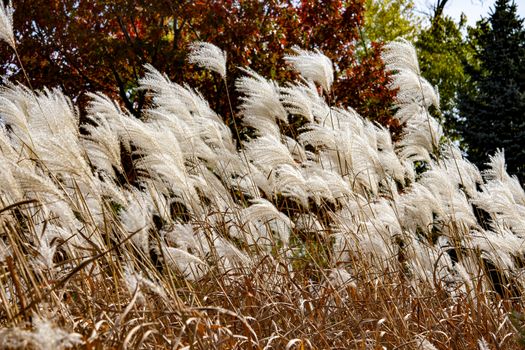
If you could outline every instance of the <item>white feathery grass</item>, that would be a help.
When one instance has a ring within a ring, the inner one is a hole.
[[[199,245],[195,237],[195,234],[191,225],[189,224],[183,224],[177,223],[167,231],[162,233],[168,244],[179,247],[180,249],[187,250],[199,251],[200,249]]]
[[[266,176],[269,176],[270,172],[276,167],[284,164],[295,165],[295,162],[287,147],[277,138],[272,135],[264,135],[253,140],[245,144],[245,151],[248,158],[263,171]]]
[[[329,94],[334,78],[334,73],[331,60],[318,50],[312,51],[304,50],[297,47],[292,48],[295,55],[289,55],[284,57],[285,61],[293,66],[305,79],[314,81],[318,84]]]
[[[506,181],[509,177],[506,170],[504,151],[498,150],[495,154],[489,157],[489,162],[486,164],[490,167],[483,172],[484,178],[489,181]]]
[[[318,175],[314,174],[306,177],[306,182],[305,186],[311,196],[314,200],[317,205],[321,205],[322,201],[334,202],[336,197],[333,194],[330,186],[328,182],[326,182],[324,178]]]
[[[337,262],[350,262],[357,256],[364,254],[363,258],[367,257],[381,263],[385,263],[395,255],[390,237],[394,234],[389,231],[389,227],[382,224],[378,219],[368,223],[367,218],[373,219],[375,210],[367,213],[358,209],[361,205],[356,202],[353,203],[349,202],[350,205],[345,207],[334,216],[334,223],[332,227],[333,235],[335,241],[333,249],[335,258]]]
[[[398,142],[397,147],[399,150],[400,159],[405,160],[409,160],[413,162],[420,161],[430,163],[434,157],[435,152],[439,147],[439,143],[444,134],[441,125],[433,118],[426,120],[412,120],[406,127],[402,139]]]
[[[430,103],[435,104],[432,87],[420,79],[414,48],[401,41],[386,49],[387,66],[401,74],[395,80],[401,89],[397,115],[406,125],[402,139],[394,144],[387,130],[367,121],[350,108],[330,108],[314,84],[328,92],[331,82],[327,62],[310,52],[296,51],[290,62],[306,72],[304,82],[282,88],[251,71],[236,83],[243,95],[241,110],[245,125],[255,128],[256,137],[240,140],[243,152],[237,150],[231,131],[197,91],[175,83],[149,65],[141,87],[150,90],[153,102],[140,120],[133,117],[104,95],[93,95],[87,111],[88,125],[80,125],[74,105],[58,90],[31,91],[18,85],[0,88],[0,260],[6,266],[13,257],[16,266],[7,268],[1,280],[0,301],[6,308],[7,320],[17,320],[27,292],[38,313],[58,305],[59,319],[75,331],[93,333],[85,342],[114,341],[118,331],[126,332],[124,346],[151,347],[146,336],[166,319],[170,327],[178,322],[179,313],[199,317],[198,341],[203,348],[243,327],[229,327],[228,317],[212,317],[208,310],[224,299],[218,311],[257,323],[259,316],[238,305],[297,308],[302,317],[315,308],[312,301],[327,297],[326,321],[355,301],[369,303],[372,318],[386,309],[373,309],[379,298],[399,287],[404,296],[418,298],[431,292],[444,309],[434,310],[438,316],[449,315],[461,301],[476,306],[503,308],[492,303],[495,284],[482,264],[490,263],[519,290],[525,286],[520,260],[525,253],[525,193],[517,179],[506,172],[502,152],[493,156],[483,176],[453,145],[440,145],[441,127],[426,113]],[[75,334],[62,333],[45,321],[33,325],[34,331],[0,329],[0,347],[43,347],[41,339],[57,348],[80,344]],[[432,319],[399,337],[422,348],[435,348],[419,331],[433,329]],[[88,311],[95,319],[80,318],[70,296],[92,296]],[[415,326],[409,306],[399,303],[399,311],[408,312],[399,326]],[[376,326],[389,333],[390,317],[382,315]],[[200,61],[194,61],[218,72],[220,60]],[[475,323],[466,313],[460,324],[451,316],[454,328]],[[275,321],[276,342],[287,326]],[[496,338],[512,329],[500,323],[496,332]],[[498,313],[484,327],[502,322]],[[208,58],[205,44],[195,57]],[[183,329],[180,343],[191,343]],[[303,332],[316,324],[307,323],[296,331]],[[121,155],[125,155],[133,164],[122,164]],[[201,285],[216,294],[200,293]],[[487,213],[476,217],[473,207]],[[236,340],[246,341],[250,338],[235,334]],[[100,294],[111,299],[99,304]],[[140,314],[138,319],[128,313],[133,309]],[[120,322],[112,323],[110,316],[115,315]],[[397,295],[389,294],[389,300],[397,301]]]
[[[444,253],[438,239],[438,244],[432,244],[429,242],[421,241],[414,237],[410,237],[410,241],[407,249],[405,249],[409,258],[408,265],[420,281],[424,281],[431,284],[434,288],[438,288],[438,284],[441,283],[446,285],[456,283],[461,280],[454,275],[454,263],[449,255]]]
[[[140,271],[136,271],[131,265],[126,265],[123,270],[124,280],[126,282],[126,286],[130,294],[133,295],[136,290],[139,294],[139,298],[144,299],[141,289],[144,287],[164,299],[168,299],[164,291],[158,284],[143,276],[143,275]]]
[[[253,261],[248,255],[237,248],[231,243],[221,237],[217,237],[214,241],[214,247],[217,254],[220,258],[221,266],[224,271],[228,272],[233,273],[239,268],[244,268],[253,265]]]
[[[398,209],[403,222],[404,227],[411,232],[416,232],[417,228],[419,228],[426,232],[431,228],[434,220],[434,214],[443,215],[444,211],[438,198],[426,187],[418,183],[412,185],[406,194],[402,195],[396,203]]]
[[[255,72],[249,69],[243,69],[243,72],[247,75],[240,78],[236,82],[236,86],[240,93],[244,95],[241,99],[242,103],[240,107],[240,111],[243,117],[243,124],[255,128],[262,136],[269,132],[275,136],[279,136],[279,129],[276,123],[276,119],[288,124],[288,117],[285,109],[280,101],[279,86],[273,81],[267,80]]]
[[[379,155],[376,147],[371,143],[366,131],[363,123],[354,123],[347,119],[339,125],[327,126],[311,123],[307,125],[301,133],[298,138],[302,144],[312,146],[320,150],[320,154],[324,159],[322,162],[324,168],[330,170],[336,170],[340,175],[350,177],[350,182],[355,191],[370,191],[375,194],[378,192],[379,173],[383,171],[379,162]],[[352,115],[349,113],[334,113],[339,118]]]
[[[222,50],[216,46],[210,43],[204,42],[195,42],[190,45],[190,53],[188,59],[190,63],[194,63],[203,68],[208,69],[217,73],[224,79],[226,79],[226,53]]]
[[[269,224],[271,228],[275,230],[281,240],[284,244],[288,244],[290,230],[294,227],[293,222],[283,213],[277,210],[273,204],[267,200],[260,198],[252,200],[252,204],[247,208],[242,210],[242,218],[244,222],[257,222],[264,225]]]
[[[416,344],[418,350],[437,350],[437,348],[429,341],[423,336],[418,334],[416,337],[416,339],[414,341]]]
[[[307,158],[306,151],[302,145],[296,140],[290,137],[286,136],[282,139],[282,142],[287,146],[288,150],[293,158],[294,161],[299,164],[307,161]]]
[[[136,294],[137,298],[139,304],[143,304],[145,299],[143,294],[141,290],[141,286],[139,280],[138,274],[134,272],[132,267],[125,265],[123,274],[125,285],[131,296]]]
[[[493,181],[499,181],[511,191],[515,201],[521,205],[525,205],[525,192],[517,177],[515,176],[511,176],[507,173],[506,169],[504,151],[497,151],[494,155],[489,157],[489,162],[486,164],[490,167],[483,171],[483,178],[489,183]]]
[[[24,154],[28,153],[32,156],[33,141],[31,138],[31,132],[30,123],[27,112],[30,108],[30,100],[34,101],[34,94],[28,89],[21,86],[9,84],[0,89],[0,120],[3,127],[7,127],[12,131],[8,134],[11,141],[11,146],[20,154],[22,150]]]
[[[138,148],[135,152],[137,159],[134,164],[140,178],[145,181],[150,180],[156,181],[157,185],[161,188],[165,187],[181,195],[192,195],[192,188],[191,181],[187,173],[185,166],[185,161],[177,139],[170,130],[167,130],[153,124],[146,124],[138,120],[130,118],[126,118],[121,125],[122,130],[121,134],[126,143],[134,144]]]
[[[12,5],[12,0],[9,0],[9,2],[6,6],[4,3],[0,4],[0,40],[4,41],[8,44],[14,49],[16,49],[16,43],[14,35],[13,24],[13,19],[14,9]]]
[[[84,128],[88,134],[82,136],[82,142],[90,162],[98,169],[104,171],[109,175],[116,177],[115,169],[120,172],[123,172],[121,159],[120,140],[117,133],[113,129],[109,120],[99,115],[91,115],[87,117],[97,125],[84,125]]]
[[[25,192],[26,196],[30,197],[32,195],[39,197],[40,199],[44,199],[43,202],[50,205],[57,204],[60,202],[66,202],[67,198],[61,190],[47,177],[44,175],[19,167],[12,168],[12,173],[16,180],[21,190]]]
[[[24,88],[10,85],[3,88],[0,93],[2,100],[0,104],[0,113],[6,124],[10,126],[16,136],[11,137],[18,152],[27,154],[27,157],[33,160],[40,166],[45,166],[45,170],[64,177],[72,177],[86,184],[90,183],[91,172],[85,157],[85,152],[80,145],[79,121],[78,113],[71,100],[66,97],[58,90],[45,90],[39,93],[30,93]]]
[[[281,164],[274,169],[270,175],[274,195],[281,195],[285,197],[290,197],[295,199],[305,207],[308,207],[308,187],[307,181],[299,169],[292,165],[288,164]]]
[[[386,128],[376,128],[376,142],[378,162],[377,172],[384,175],[382,177],[390,177],[402,184],[405,184],[406,169],[401,162],[395,153],[394,145],[393,145],[390,133]]]
[[[406,112],[410,109],[414,109],[416,107],[408,107],[415,104],[427,108],[431,106],[439,107],[439,96],[435,88],[430,83],[420,76],[408,70],[400,70],[395,74],[390,87],[394,89],[399,89],[395,99],[399,107],[404,108],[399,112],[394,115],[401,120],[407,120],[411,115],[402,116],[401,112]],[[422,113],[417,113],[411,118],[416,118],[419,116],[425,116],[427,113],[421,110]]]
[[[482,192],[478,192],[476,197],[471,200],[477,207],[482,209],[489,213],[493,220],[491,225],[495,228],[504,225],[510,229],[516,234],[522,237],[525,237],[525,205],[516,202],[512,191],[506,184],[500,181],[491,181],[482,186]]]
[[[525,239],[517,236],[507,229],[499,229],[498,232],[479,230],[472,232],[472,245],[478,248],[495,264],[509,271],[515,270],[515,265],[513,257],[521,256],[525,251]]]
[[[39,224],[35,228],[35,233],[37,237],[37,242],[38,255],[34,260],[35,265],[51,272],[55,266],[54,259],[57,248],[61,240],[71,240],[73,235],[65,229],[54,224],[49,224],[45,225]]]
[[[484,339],[483,335],[478,341],[478,349],[481,350],[490,350],[490,348],[488,342]]]
[[[222,121],[210,107],[207,101],[200,94],[189,87],[173,83],[166,75],[161,73],[151,65],[147,64],[145,66],[146,72],[145,76],[139,80],[141,89],[151,90],[153,93],[153,100],[156,107],[169,111],[178,118],[181,118],[189,124],[195,116],[202,118],[209,118],[222,123]]]
[[[385,45],[382,52],[382,58],[385,63],[387,70],[396,71],[404,69],[408,69],[420,76],[419,64],[415,47],[410,42],[401,38],[390,42]]]
[[[116,101],[112,100],[107,96],[101,93],[91,93],[87,94],[90,99],[87,109],[88,115],[96,117],[103,117],[109,121],[114,121],[119,119],[125,113]]]
[[[457,224],[456,230],[462,225],[466,228],[475,226],[477,221],[470,205],[464,192],[459,190],[459,184],[454,182],[454,178],[450,176],[449,171],[443,167],[434,165],[434,167],[423,174],[419,183],[429,189],[441,205],[444,213],[435,213],[447,216],[447,218],[441,218],[447,222],[451,221]]]
[[[318,219],[314,214],[308,213],[303,214],[299,214],[294,220],[295,228],[299,231],[310,233],[317,233],[325,231],[325,229]]]
[[[4,124],[3,125],[0,118],[0,155],[1,155],[7,159],[12,161],[16,161],[19,157],[15,149],[12,144],[12,142],[9,137],[8,134],[6,127]],[[1,114],[0,117],[1,119]]]
[[[42,92],[35,94],[36,100],[32,99],[27,102],[31,109],[27,114],[32,126],[38,128],[39,133],[49,129],[49,133],[56,135],[63,133],[67,135],[75,136],[79,136],[79,115],[78,111],[71,100],[63,94],[61,90],[57,89],[49,90],[45,88]]]
[[[0,167],[2,170],[0,173],[0,197],[6,202],[16,201],[24,199],[23,193],[14,174],[13,175],[12,169],[17,167],[16,163],[13,161],[4,157],[4,155],[0,153]]]
[[[354,194],[351,188],[351,184],[338,174],[338,173],[322,168],[315,163],[309,162],[304,170],[308,184],[313,185],[309,192],[316,192],[327,185],[330,191],[330,196],[324,198],[329,199],[344,199]],[[320,181],[318,185],[315,185],[314,181]]]
[[[221,151],[212,149],[209,144],[202,139],[200,134],[202,130],[220,144],[223,142],[222,135],[216,130],[206,128],[207,121],[200,122],[196,120],[194,124],[189,124],[180,119],[170,118],[170,114],[158,109],[148,111],[148,114],[151,118],[147,121],[146,125],[151,126],[152,129],[165,130],[171,132],[173,138],[180,148],[181,154],[184,159],[188,161],[194,161],[198,158],[203,159],[210,163],[214,163],[222,155],[228,156],[231,152],[226,148]],[[201,124],[201,130],[197,130],[197,124]],[[233,144],[230,149],[234,147]]]
[[[260,168],[251,163],[243,163],[240,168],[235,170],[233,176],[228,181],[234,189],[237,189],[251,198],[259,198],[261,192],[269,196],[272,194],[272,188],[268,176],[264,174]]]
[[[444,148],[442,165],[448,174],[448,175],[453,177],[453,181],[470,197],[475,196],[478,186],[483,183],[482,176],[478,168],[463,157],[459,148],[453,145],[449,145],[449,147]]]
[[[152,224],[151,221],[151,215],[152,209],[147,201],[145,194],[136,191],[130,199],[128,207],[122,210],[119,214],[120,219],[127,234],[132,235],[132,240],[136,247],[146,254],[149,254],[149,235],[148,231]]]
[[[168,266],[183,274],[186,279],[191,280],[197,280],[203,277],[206,273],[208,269],[208,265],[203,260],[185,250],[168,246],[161,242],[161,250]]]
[[[414,100],[409,98],[405,103],[401,103],[396,97],[396,110],[393,116],[398,119],[402,125],[408,122],[413,119],[426,119],[427,115],[426,108],[418,103],[410,103]]]
[[[311,91],[312,90],[303,85],[288,85],[287,87],[283,87],[280,89],[281,95],[281,100],[288,113],[293,115],[297,115],[302,117],[309,122],[314,122],[313,105],[313,101]]]
[[[402,123],[406,123],[404,134],[398,145],[399,152],[403,160],[430,162],[433,154],[437,153],[443,133],[442,128],[439,124],[428,112],[428,108],[433,106],[439,109],[439,96],[437,92],[421,75],[414,46],[404,39],[399,39],[385,45],[382,55],[387,70],[393,73],[390,85],[391,89],[398,89],[396,96],[396,106],[398,110],[395,115]]]
[[[72,333],[56,327],[47,319],[35,316],[33,322],[36,331],[33,333],[34,339],[33,337],[34,342],[44,348],[62,349],[84,344],[81,335],[77,333]]]
[[[85,344],[81,334],[66,331],[53,325],[50,321],[37,315],[32,315],[34,331],[28,331],[16,328],[11,329],[7,328],[0,329],[0,347],[5,348],[35,348],[41,350],[54,349],[61,350]]]

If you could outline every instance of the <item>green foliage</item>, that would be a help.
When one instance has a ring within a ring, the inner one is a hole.
[[[433,116],[441,121],[448,136],[458,139],[456,120],[459,118],[456,103],[458,92],[465,88],[467,77],[463,67],[464,62],[471,60],[472,50],[466,43],[462,32],[465,28],[465,17],[458,24],[450,17],[443,16],[441,7],[445,4],[439,1],[440,9],[436,7],[434,15],[429,18],[429,25],[424,26],[422,19],[416,14],[414,0],[367,0],[365,4],[365,21],[362,35],[365,40],[384,42],[391,41],[399,37],[415,42],[419,57],[422,74],[432,85],[437,87],[440,93],[441,109],[431,111]]]
[[[440,94],[440,111],[434,111],[433,116],[441,120],[448,135],[453,138],[458,138],[456,122],[458,118],[458,112],[456,103],[458,93],[464,89],[468,81],[464,67],[464,63],[471,60],[473,50],[465,42],[462,32],[465,26],[465,16],[458,24],[450,17],[440,15],[432,19],[430,26],[421,31],[416,41],[422,74],[432,85],[437,87]]]
[[[400,37],[404,38],[411,41],[415,39],[420,29],[421,19],[415,13],[415,5],[413,0],[366,0],[365,7],[363,35],[368,41],[388,42]]]
[[[471,87],[460,96],[459,107],[463,119],[460,128],[463,139],[470,159],[479,166],[483,167],[489,156],[495,153],[497,149],[504,149],[509,172],[518,175],[522,181],[525,177],[525,124],[524,120],[525,112],[525,30],[522,19],[517,16],[515,3],[508,0],[498,0],[493,11],[488,20],[481,21],[478,25],[478,29],[471,32],[470,43],[476,49],[475,58],[479,60],[479,65],[470,64],[465,65],[471,78]]]

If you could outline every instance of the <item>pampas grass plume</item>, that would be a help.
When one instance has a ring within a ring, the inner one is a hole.
[[[217,73],[224,79],[226,78],[226,65],[227,57],[226,53],[216,46],[210,43],[204,42],[195,42],[190,45],[190,54],[188,58],[189,62],[196,64],[201,67],[213,71]]]
[[[331,60],[318,50],[312,51],[304,50],[294,46],[293,50],[296,55],[291,55],[285,56],[285,60],[295,68],[305,79],[313,81],[317,83],[328,93],[330,92],[331,86],[334,80],[334,72]]]
[[[0,39],[5,41],[7,43],[14,49],[16,48],[16,43],[14,35],[13,26],[13,17],[14,9],[12,5],[12,0],[10,0],[7,6],[0,4]]]

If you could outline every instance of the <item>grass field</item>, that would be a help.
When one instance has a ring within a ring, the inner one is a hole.
[[[524,283],[525,193],[517,179],[506,174],[503,152],[492,156],[489,169],[480,173],[444,135],[438,122],[427,111],[440,105],[434,88],[421,77],[413,46],[398,40],[386,46],[384,60],[393,74],[392,89],[399,89],[395,116],[405,125],[402,137],[393,143],[389,131],[365,119],[350,108],[331,105],[332,63],[319,52],[298,50],[286,59],[305,79],[282,87],[250,70],[235,85],[245,98],[234,108],[240,123],[232,131],[195,90],[173,83],[150,65],[140,84],[150,92],[151,104],[139,120],[105,96],[94,94],[82,123],[75,105],[58,90],[35,91],[21,86],[3,86],[0,91],[0,348],[60,348],[277,349],[519,349],[525,344],[523,298]],[[196,43],[190,60],[226,79],[226,57],[218,48]]]

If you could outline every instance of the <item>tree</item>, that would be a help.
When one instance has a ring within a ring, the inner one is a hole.
[[[59,86],[82,105],[88,91],[101,91],[119,100],[129,111],[139,117],[147,102],[145,91],[135,89],[145,64],[149,62],[176,82],[187,82],[209,98],[213,108],[231,122],[231,115],[223,84],[219,79],[199,69],[189,68],[186,62],[189,44],[196,40],[213,42],[228,53],[228,77],[229,91],[234,92],[234,81],[241,73],[236,67],[248,66],[265,76],[280,82],[288,81],[293,75],[282,58],[294,44],[306,49],[318,48],[333,60],[339,80],[334,89],[334,96],[342,96],[334,102],[354,107],[359,112],[386,125],[397,127],[389,109],[394,94],[386,88],[387,76],[383,69],[378,47],[374,46],[368,55],[358,62],[354,57],[354,44],[359,41],[359,27],[363,21],[363,0],[331,0],[320,2],[312,0],[283,0],[271,1],[249,0],[206,0],[194,1],[142,0],[138,1],[122,0],[107,1],[99,0],[16,0],[15,5],[15,27],[21,59],[35,88],[47,86]],[[22,80],[20,67],[10,51],[4,48],[0,53],[4,63],[0,72],[11,80]],[[235,92],[232,96],[235,104]]]
[[[461,132],[469,158],[479,166],[483,167],[489,156],[495,153],[497,149],[504,149],[509,172],[517,174],[522,182],[525,178],[525,31],[522,19],[517,16],[516,4],[508,0],[497,0],[495,7],[489,18],[480,22],[478,30],[472,32],[471,43],[476,49],[476,57],[479,61],[479,66],[471,65],[466,66],[471,78],[472,87],[460,96],[459,102],[460,114],[463,119],[461,126]]]
[[[415,40],[420,29],[421,19],[415,14],[415,5],[413,0],[366,0],[365,7],[363,35],[364,39],[373,42],[389,42],[394,40],[400,36],[410,41]]]
[[[434,111],[434,116],[441,121],[448,136],[454,139],[458,139],[457,122],[458,118],[457,98],[460,91],[464,90],[468,81],[464,68],[465,63],[472,60],[472,48],[465,42],[462,31],[465,27],[466,19],[464,15],[458,24],[451,17],[443,15],[444,1],[440,1],[434,7],[434,11],[429,20],[431,24],[420,32],[416,42],[422,75],[433,85],[437,87],[440,94],[440,111]]]
[[[444,9],[450,0],[436,0],[429,4],[424,20],[418,16],[413,0],[367,0],[365,4],[365,22],[363,30],[363,37],[367,40],[387,42],[399,37],[414,41],[418,52],[420,66],[423,77],[439,90],[441,103],[440,110],[430,110],[434,117],[441,121],[448,136],[454,139],[459,139],[457,123],[458,118],[457,97],[460,91],[466,88],[467,78],[464,68],[464,63],[472,60],[472,50],[465,40],[463,34],[466,24],[466,16],[463,16],[457,24],[451,17],[444,15]]]

